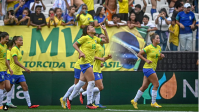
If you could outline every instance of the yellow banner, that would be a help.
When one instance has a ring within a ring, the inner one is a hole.
[[[79,28],[79,26],[71,26],[51,28],[43,27],[41,31],[37,31],[35,27],[19,26],[1,26],[0,29],[9,33],[11,39],[14,36],[23,36],[23,46],[21,47],[21,51],[23,55],[23,65],[28,68],[32,71],[74,71],[74,65],[78,58],[78,54],[72,46],[74,42],[81,37],[82,33],[82,29]],[[144,40],[140,34],[139,30],[135,28],[131,30],[127,27],[123,27],[119,28],[106,28],[110,39],[110,43],[105,45],[105,56],[112,53],[113,59],[107,60],[104,64],[103,71],[132,71],[138,67],[140,62],[136,54],[140,51],[138,50],[143,49],[145,44]],[[104,33],[100,28],[96,28],[96,33]]]

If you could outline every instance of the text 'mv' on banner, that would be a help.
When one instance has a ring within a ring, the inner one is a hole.
[[[11,39],[14,36],[19,36],[23,37],[23,45],[20,50],[21,50],[23,57],[22,61],[24,66],[28,68],[32,71],[73,71],[75,63],[78,58],[78,54],[73,47],[73,43],[77,41],[81,37],[82,33],[82,29],[77,26],[72,26],[51,28],[43,27],[41,31],[37,31],[35,27],[19,26],[1,26],[1,31],[5,31],[9,33]],[[103,71],[132,71],[137,70],[140,63],[140,59],[138,59],[137,55],[140,50],[144,48],[145,42],[142,37],[146,35],[146,30],[140,29],[135,28],[130,30],[128,27],[121,27],[119,28],[106,28],[110,39],[110,43],[105,45],[105,56],[112,53],[113,59],[107,60],[104,64]],[[96,28],[96,33],[104,33],[100,28]]]

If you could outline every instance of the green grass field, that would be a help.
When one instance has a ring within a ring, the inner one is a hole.
[[[27,106],[18,106],[18,108],[14,109],[9,109],[8,112],[60,112],[64,111],[79,112],[86,112],[90,111],[99,112],[131,112],[148,111],[146,112],[153,111],[171,111],[175,112],[182,111],[198,111],[198,104],[162,104],[163,107],[161,108],[151,108],[149,104],[143,105],[145,104],[139,104],[138,107],[140,109],[136,110],[134,109],[132,105],[106,105],[107,107],[106,109],[102,109],[100,108],[93,110],[86,109],[84,105],[78,106],[80,105],[73,105],[72,104],[71,109],[72,110],[64,109],[60,106],[40,106],[39,108],[33,109],[28,109]]]

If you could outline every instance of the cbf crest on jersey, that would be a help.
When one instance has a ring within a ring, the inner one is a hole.
[[[192,18],[190,15],[189,17],[190,21]]]
[[[96,39],[95,42],[96,43],[97,43]]]

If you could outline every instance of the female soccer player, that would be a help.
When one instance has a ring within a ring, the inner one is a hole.
[[[38,105],[32,105],[30,100],[30,96],[28,91],[28,87],[26,81],[26,80],[22,72],[22,67],[26,72],[30,73],[30,70],[26,68],[21,64],[22,56],[20,49],[20,48],[23,44],[23,40],[22,37],[18,36],[15,36],[13,39],[13,41],[15,45],[11,50],[10,55],[11,56],[10,63],[11,69],[13,69],[13,75],[11,75],[10,80],[11,85],[16,84],[20,84],[24,92],[23,91],[24,95],[25,99],[26,97],[26,103],[27,101],[28,108],[36,108],[40,106]]]
[[[131,102],[136,110],[137,108],[138,110],[137,103],[138,99],[142,96],[143,92],[147,89],[149,84],[152,83],[154,87],[153,86],[152,95],[152,101],[151,105],[152,107],[156,107],[158,108],[163,106],[158,105],[156,102],[157,90],[159,86],[159,84],[156,72],[155,73],[155,68],[156,70],[158,60],[162,60],[165,57],[164,54],[161,53],[161,48],[158,44],[160,43],[160,39],[158,34],[152,33],[150,35],[152,43],[153,44],[149,45],[142,50],[138,53],[138,57],[145,61],[146,62],[143,68],[144,77],[143,79],[143,83],[141,87],[138,91],[135,97]],[[142,56],[145,54],[147,55],[147,59]]]
[[[8,68],[11,73],[11,75],[13,71],[12,71],[10,67],[7,63],[6,60],[7,60],[6,57],[7,47],[6,43],[8,42],[9,38],[9,34],[6,32],[2,32],[0,35],[0,52],[1,50],[0,55],[0,109],[3,109],[2,101],[3,101],[2,97],[4,89],[5,88],[7,92],[10,91],[11,87],[10,89],[10,83],[6,83],[5,80],[6,75],[7,73],[6,71]]]
[[[97,108],[92,105],[92,93],[95,83],[94,78],[93,69],[91,65],[93,63],[95,55],[96,48],[96,44],[105,43],[109,43],[109,39],[108,37],[101,39],[93,35],[96,33],[96,32],[94,27],[90,25],[88,26],[86,26],[83,30],[87,32],[87,35],[82,37],[76,41],[73,45],[74,48],[78,51],[80,60],[80,65],[81,71],[79,83],[78,81],[77,86],[76,84],[72,93],[67,100],[67,105],[68,109],[71,109],[71,102],[74,96],[75,95],[76,95],[82,86],[85,85],[86,81],[88,82],[87,91],[87,104],[86,108],[91,109],[95,109]],[[106,30],[105,26],[101,26],[104,31],[106,32]],[[81,46],[81,51],[80,49]]]
[[[97,44],[95,57],[95,61],[93,65],[93,69],[95,78],[95,86],[97,87],[94,87],[93,92],[93,102],[95,99],[95,104],[94,106],[101,108],[105,108],[107,107],[103,106],[99,103],[100,99],[100,90],[101,92],[104,88],[102,81],[103,77],[101,71],[101,62],[105,62],[107,60],[112,58],[112,56],[110,55],[106,56],[108,57],[103,57],[104,55],[104,50],[105,52],[104,45],[102,42],[101,44]],[[82,93],[82,96],[80,93],[80,103],[81,101],[83,105],[83,100],[86,95],[87,95],[87,91],[86,91]],[[98,35],[100,39],[108,37],[108,35],[106,31],[104,36],[104,34],[100,34]]]

